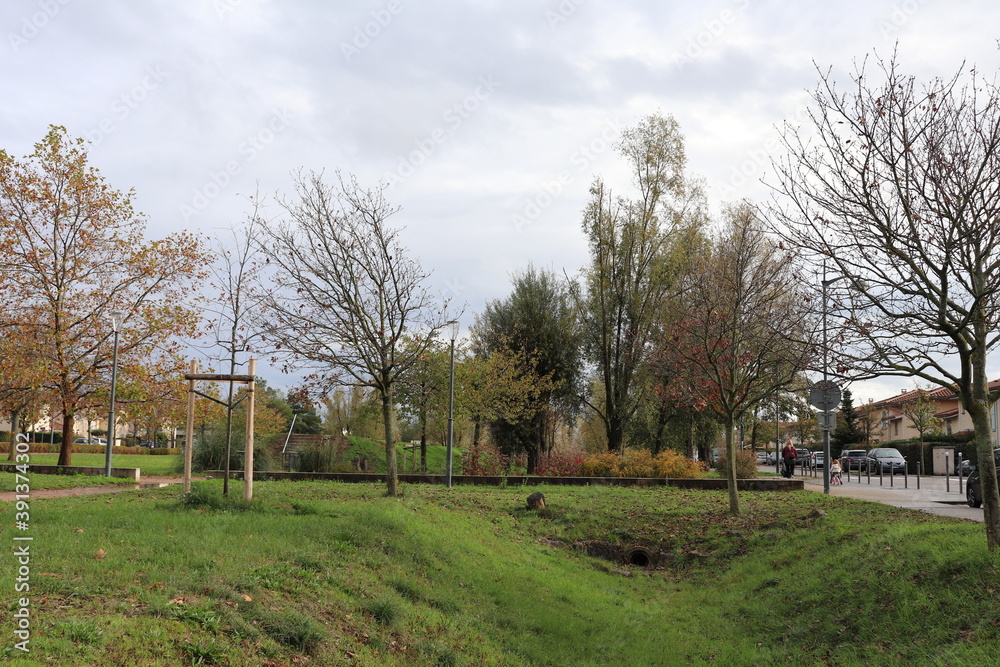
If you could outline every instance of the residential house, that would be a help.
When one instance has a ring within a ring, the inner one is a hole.
[[[918,390],[911,390],[880,401],[870,403],[869,407],[878,410],[881,415],[881,432],[876,434],[876,439],[884,443],[915,438],[919,435],[910,418],[903,414],[903,405],[918,399]],[[951,388],[941,387],[925,391],[927,398],[935,404],[934,416],[939,420],[940,430],[946,434],[959,434],[973,431],[972,420],[961,404],[957,393]],[[1000,446],[997,426],[1000,419],[1000,401],[992,405],[990,411],[991,432],[994,446]],[[1000,380],[993,380],[989,385],[991,390],[1000,386]]]

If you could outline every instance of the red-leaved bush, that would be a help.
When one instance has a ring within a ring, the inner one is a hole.
[[[583,458],[578,454],[554,454],[541,458],[534,473],[539,476],[562,477],[580,476],[583,462]]]

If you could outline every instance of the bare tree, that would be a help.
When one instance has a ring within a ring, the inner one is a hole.
[[[928,433],[936,432],[940,429],[941,421],[936,415],[938,408],[938,403],[931,398],[927,389],[919,386],[914,391],[910,393],[905,400],[899,407],[902,414],[910,420],[910,428],[917,431],[919,438],[919,445],[922,469],[926,470],[925,449],[924,435]]]
[[[974,70],[921,84],[900,72],[894,55],[890,61],[866,60],[856,67],[847,92],[839,90],[830,71],[820,73],[820,82],[814,93],[810,121],[804,128],[786,127],[782,139],[788,155],[775,163],[777,179],[772,218],[791,244],[837,271],[829,280],[835,308],[845,316],[836,320],[835,373],[852,378],[907,374],[956,391],[973,422],[979,460],[992,460],[989,410],[1000,389],[989,390],[985,361],[1000,339],[1000,92],[994,82],[982,79]],[[986,465],[982,478],[988,548],[1000,547],[1000,497],[994,468]]]
[[[328,387],[350,385],[372,387],[381,398],[387,465],[387,494],[397,495],[397,475],[393,392],[400,378],[418,362],[449,318],[444,306],[423,286],[429,275],[408,255],[399,240],[399,230],[388,226],[388,218],[398,210],[384,199],[385,185],[372,189],[363,188],[354,177],[346,180],[338,172],[336,185],[325,184],[321,174],[299,174],[296,184],[297,200],[284,202],[290,220],[267,227],[260,250],[266,255],[272,268],[272,287],[266,295],[265,310],[269,323],[265,331],[266,341],[291,368],[312,368],[312,379]]]
[[[247,351],[262,332],[259,318],[263,311],[261,307],[266,293],[256,289],[262,269],[261,240],[268,222],[264,217],[264,203],[258,192],[248,198],[252,208],[243,224],[229,230],[231,238],[224,240],[217,236],[215,243],[218,261],[211,269],[212,287],[217,293],[206,303],[206,310],[213,318],[209,325],[215,330],[210,344],[224,351],[219,361],[228,366],[230,376],[236,374],[239,354]],[[227,411],[224,462],[224,495],[228,495],[233,432],[234,382],[229,380],[225,405]]]
[[[797,382],[802,371],[809,368],[814,352],[812,341],[815,328],[809,315],[793,256],[779,248],[765,233],[751,206],[747,203],[728,209],[726,225],[690,276],[680,308],[684,315],[674,316],[667,346],[661,352],[661,361],[683,369],[691,393],[696,395],[723,421],[728,461],[736,462],[736,449],[733,434],[735,425],[764,401]],[[740,513],[735,464],[729,466],[729,486],[730,511],[734,516]]]

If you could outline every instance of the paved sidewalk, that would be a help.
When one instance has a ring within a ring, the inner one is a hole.
[[[917,488],[917,479],[914,475],[907,478],[897,475],[890,483],[890,477],[884,477],[880,486],[878,476],[872,476],[862,475],[859,483],[856,470],[849,482],[844,472],[844,484],[830,486],[830,495],[856,498],[941,515],[983,522],[983,510],[968,507],[965,496],[965,479],[959,493],[959,477],[951,476],[946,484],[945,476],[924,476],[919,479],[920,489]],[[816,477],[796,475],[795,479],[803,479],[805,490],[823,493],[823,478],[821,469]],[[950,491],[945,487],[950,485]]]

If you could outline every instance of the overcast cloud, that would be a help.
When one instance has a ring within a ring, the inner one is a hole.
[[[599,173],[620,190],[630,185],[611,147],[619,129],[656,110],[676,116],[686,136],[690,170],[705,177],[713,207],[743,197],[761,201],[768,195],[760,182],[775,148],[776,126],[800,116],[817,76],[814,64],[844,73],[873,50],[888,56],[897,42],[904,69],[924,78],[952,74],[964,62],[996,72],[1000,6],[989,1],[884,0],[831,3],[739,0],[673,2],[590,0],[392,0],[372,2],[322,2],[318,0],[8,0],[0,6],[5,112],[0,119],[0,148],[24,156],[54,123],[92,141],[92,161],[117,189],[134,189],[138,206],[149,218],[152,234],[186,228],[212,235],[240,221],[247,212],[246,194],[290,192],[291,172],[299,168],[356,173],[365,184],[388,179],[406,244],[432,274],[433,288],[467,305],[464,328],[488,301],[508,294],[510,273],[531,263],[573,273],[587,261],[580,220],[591,179]],[[866,383],[854,389],[857,399],[884,398],[901,384]]]

